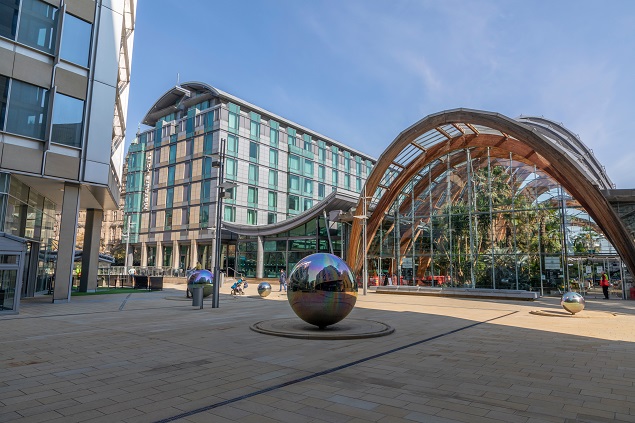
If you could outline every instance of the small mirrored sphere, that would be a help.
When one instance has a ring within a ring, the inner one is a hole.
[[[583,297],[579,293],[573,292],[567,292],[562,296],[561,300],[561,304],[564,309],[573,314],[575,314],[581,311],[585,308],[585,301]]]
[[[262,282],[258,285],[257,289],[258,293],[261,297],[266,297],[270,294],[272,289],[270,284],[267,282]]]
[[[213,290],[213,276],[211,272],[207,270],[203,269],[194,271],[189,277],[187,282],[187,286],[190,291],[195,287],[203,287],[203,296],[206,297],[212,294]]]
[[[315,325],[322,329],[329,325],[335,324],[343,319],[352,311],[357,299],[357,285],[350,269],[342,259],[332,254],[318,253],[304,258],[297,263],[289,275],[287,293],[288,301],[296,315],[309,324]]]

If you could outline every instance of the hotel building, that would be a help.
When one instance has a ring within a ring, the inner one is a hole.
[[[131,145],[127,157],[124,231],[130,230],[130,244],[142,268],[180,271],[197,266],[214,269],[217,198],[222,195],[221,267],[231,275],[235,270],[248,277],[275,277],[282,268],[289,270],[304,256],[319,251],[341,253],[344,225],[329,221],[329,212],[336,210],[348,211],[356,203],[376,159],[368,155],[204,83],[191,82],[175,86],[160,97],[142,120],[151,128],[139,133]],[[235,184],[233,188],[219,189],[219,157],[223,164],[224,181]]]

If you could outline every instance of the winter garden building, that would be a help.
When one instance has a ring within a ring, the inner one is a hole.
[[[222,204],[221,267],[232,273],[236,271],[249,277],[275,277],[281,269],[289,270],[304,256],[318,251],[342,253],[342,225],[329,221],[329,212],[336,210],[349,210],[356,202],[374,163],[372,157],[316,132],[204,83],[190,82],[176,86],[163,94],[144,117],[143,124],[152,127],[139,133],[131,145],[127,157],[124,230],[130,229],[130,244],[134,251],[132,263],[144,269],[158,269],[179,274],[192,267],[214,268],[217,200],[220,167],[214,167],[217,153],[223,162],[224,181],[236,185],[225,190]]]
[[[76,247],[83,248],[81,280],[77,281],[78,289],[86,291],[96,288],[100,228],[104,210],[117,210],[123,160],[125,123],[130,76],[136,1],[98,2],[91,0],[0,0],[0,230],[16,239],[23,239],[27,246],[24,262],[20,263],[22,279],[15,282],[0,265],[2,308],[17,311],[20,298],[50,291],[54,302],[70,301]],[[86,210],[86,232],[83,245],[75,246],[79,210]],[[56,212],[60,215],[59,236],[55,235]]]

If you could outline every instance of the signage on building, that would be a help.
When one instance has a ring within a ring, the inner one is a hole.
[[[550,270],[556,270],[561,269],[561,257],[559,256],[545,256],[545,269]]]
[[[406,257],[402,259],[402,268],[412,268],[412,258]]]

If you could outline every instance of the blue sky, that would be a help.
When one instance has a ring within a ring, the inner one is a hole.
[[[618,188],[635,188],[635,141],[630,126],[635,120],[635,1],[538,0],[534,1],[426,0],[248,0],[242,1],[196,0],[143,0],[138,3],[128,120],[128,145],[147,110],[166,91],[176,84],[178,72],[181,82],[202,81],[369,154],[377,158],[402,130],[429,114],[448,109],[464,107],[498,112],[507,116],[536,115],[552,119],[576,133],[602,163]]]

